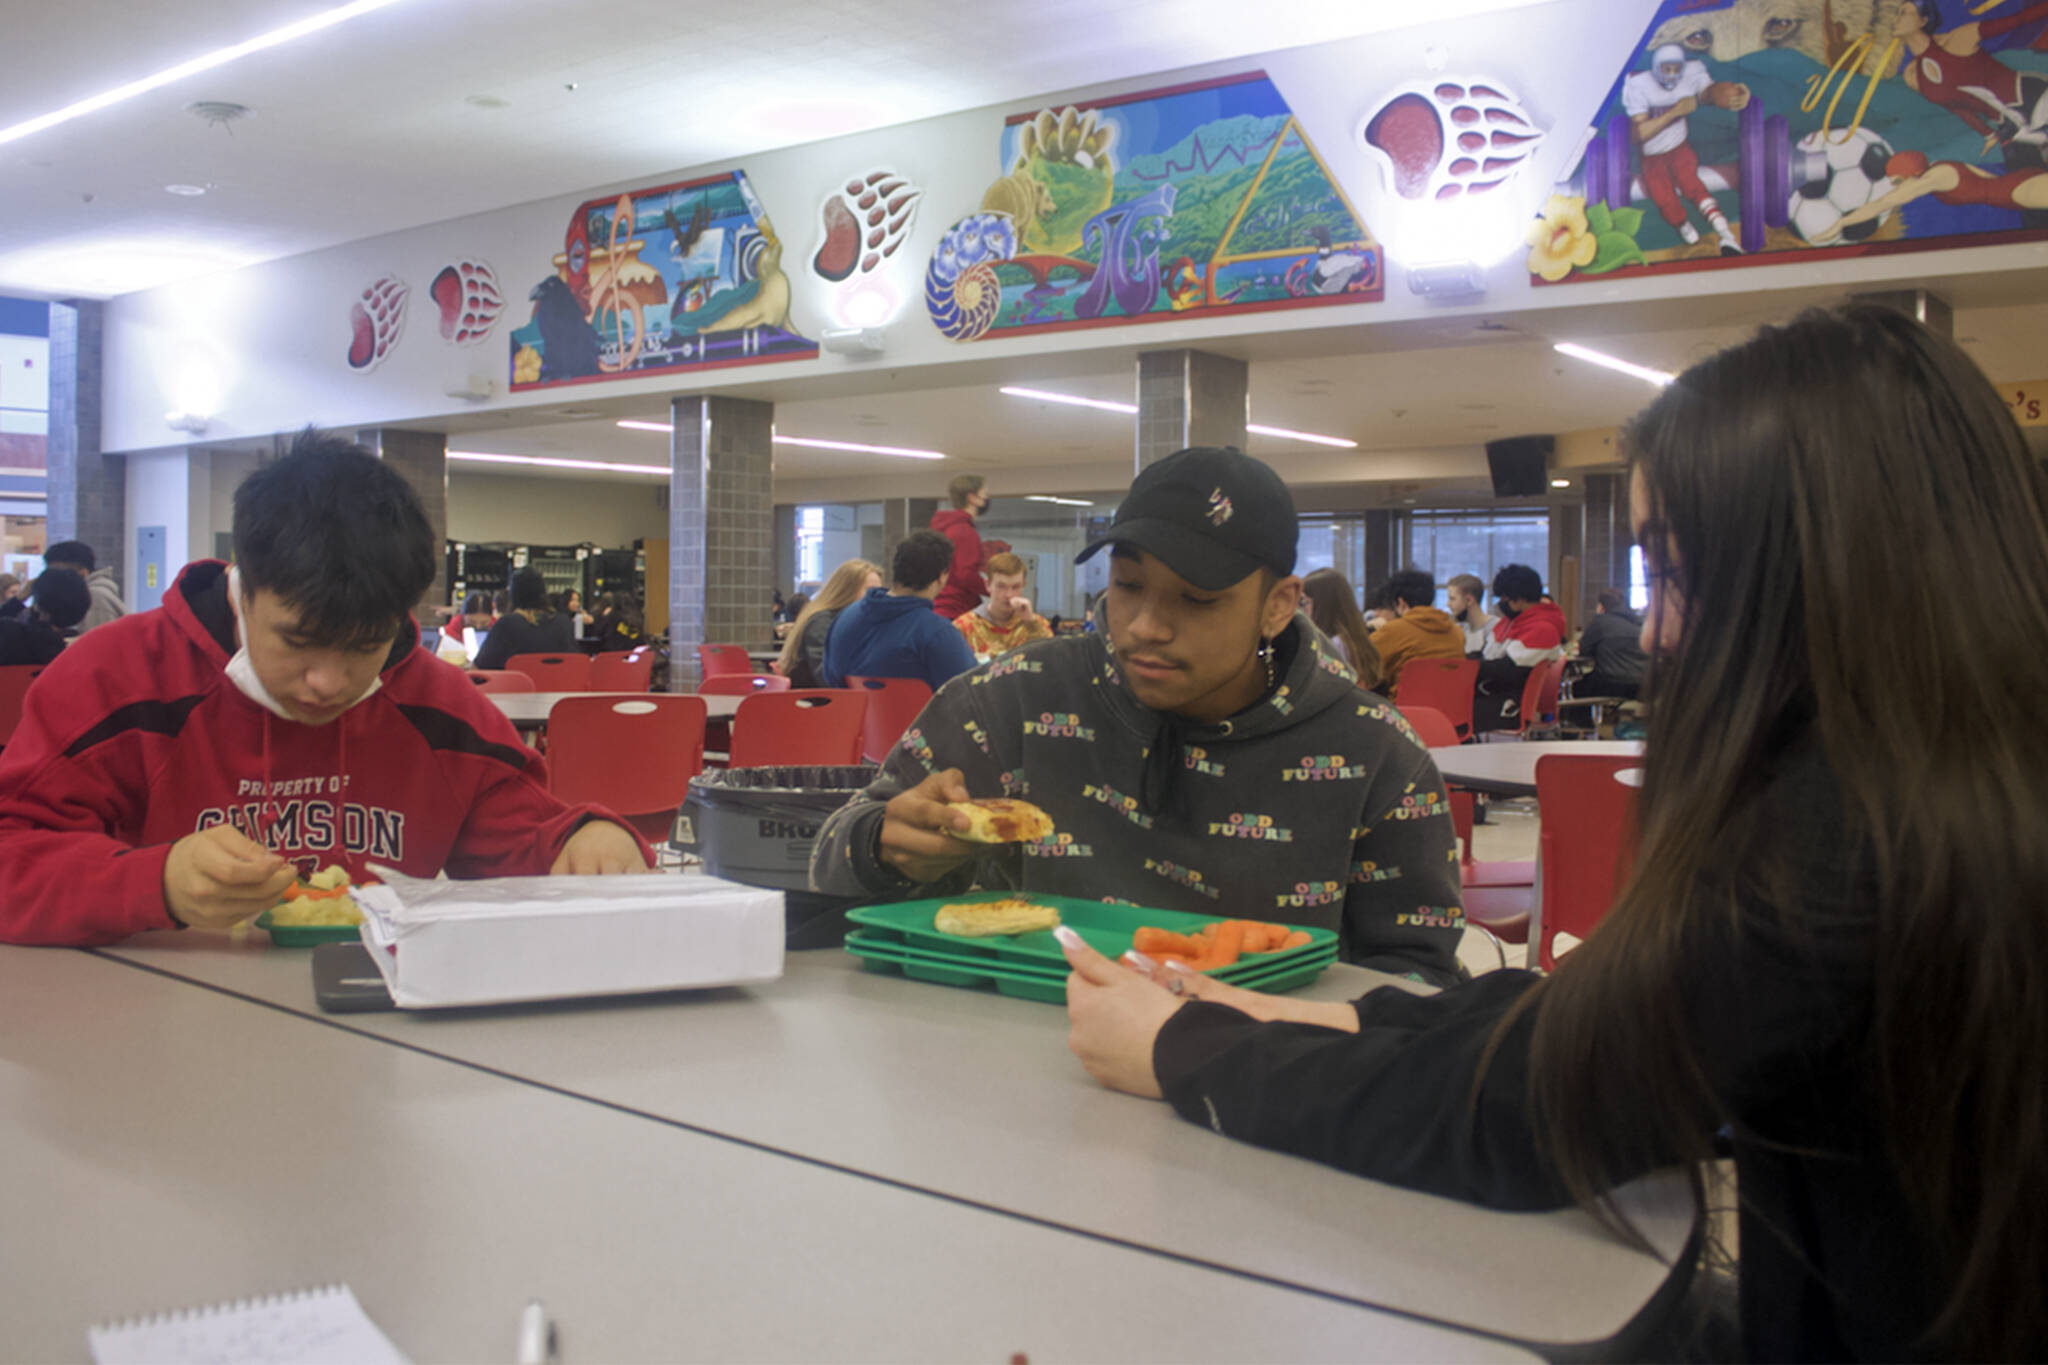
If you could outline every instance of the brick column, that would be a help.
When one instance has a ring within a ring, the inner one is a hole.
[[[1626,475],[1615,473],[1589,473],[1582,476],[1584,491],[1584,522],[1578,620],[1585,623],[1593,619],[1595,598],[1600,588],[1615,587],[1627,593],[1629,577],[1629,550],[1632,538],[1629,517]]]
[[[1248,367],[1245,361],[1193,350],[1143,352],[1138,356],[1135,471],[1181,449],[1196,446],[1247,449]]]
[[[694,396],[672,400],[670,531],[670,686],[672,691],[693,692],[701,676],[695,646],[704,643],[734,643],[761,650],[774,645],[769,612],[775,581],[772,452],[773,404],[718,396]]]
[[[447,438],[443,433],[392,428],[360,430],[356,440],[397,471],[417,493],[435,535],[435,578],[417,615],[424,626],[433,624],[436,619],[429,607],[449,604],[445,549],[447,534]]]
[[[93,547],[98,565],[123,576],[126,548],[126,471],[124,458],[101,453],[102,346],[103,304],[97,301],[75,300],[50,305],[49,366],[49,421],[47,447],[48,543],[76,539]]]

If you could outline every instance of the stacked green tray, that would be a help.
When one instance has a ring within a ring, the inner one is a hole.
[[[999,899],[1014,893],[991,892],[857,908],[848,917],[862,927],[849,934],[845,946],[872,971],[897,972],[914,979],[959,986],[993,986],[1003,994],[1058,1003],[1065,1000],[1066,961],[1051,931],[972,939],[938,932],[932,922],[941,906]],[[1097,950],[1114,959],[1130,949],[1136,928],[1151,926],[1189,934],[1222,917],[1032,894],[1030,900],[1059,910],[1062,920]],[[1252,955],[1210,974],[1220,981],[1269,992],[1290,990],[1313,981],[1336,957],[1337,935],[1328,929],[1307,928],[1311,943],[1294,949]]]
[[[272,923],[272,911],[266,910],[254,919],[255,926],[266,931],[274,943],[283,947],[311,947],[330,942],[354,942],[360,939],[359,925],[352,924],[298,925],[281,925]]]

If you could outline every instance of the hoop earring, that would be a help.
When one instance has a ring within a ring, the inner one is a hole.
[[[1270,692],[1276,685],[1275,652],[1271,637],[1262,637],[1257,655],[1263,664],[1266,678],[1266,689]]]

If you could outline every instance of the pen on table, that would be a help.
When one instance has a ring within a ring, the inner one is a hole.
[[[555,1358],[555,1330],[541,1301],[533,1298],[522,1312],[519,1330],[517,1359],[518,1365],[544,1365]]]

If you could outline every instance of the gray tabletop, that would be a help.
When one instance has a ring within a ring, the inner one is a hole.
[[[1375,1306],[1536,1343],[1604,1343],[1617,1336],[1668,1284],[1667,1264],[1624,1247],[1581,1211],[1510,1215],[1362,1180],[1307,1162],[1231,1142],[1180,1120],[1166,1106],[1109,1093],[1092,1083],[1067,1051],[1065,1012],[1053,1006],[866,973],[841,953],[794,954],[784,981],[760,988],[517,1009],[336,1016],[337,1025],[648,1115],[988,1208]],[[164,932],[132,940],[107,954],[296,1011],[314,1012],[305,953]],[[1636,1183],[1623,1197],[1664,1257],[1677,1257],[1697,1221],[1681,1179],[1669,1174]],[[1390,979],[1338,966],[1316,988],[1325,998],[1346,998]]]
[[[566,698],[600,696],[628,698],[645,697],[648,693],[602,692],[493,692],[485,695],[516,725],[531,727],[544,725],[554,704]],[[741,698],[729,696],[703,696],[710,719],[726,719],[733,715]]]
[[[1439,771],[1447,780],[1474,789],[1499,795],[1522,796],[1535,794],[1535,767],[1539,757],[1556,753],[1640,757],[1644,750],[1640,741],[1505,741],[1430,748]]]
[[[1035,1359],[1516,1359],[1512,1346],[925,1195],[619,1112],[83,953],[0,947],[0,1205],[8,1212],[0,1249],[0,1355],[11,1360],[84,1360],[89,1324],[344,1281],[400,1349],[419,1361],[510,1359],[520,1308],[537,1295],[559,1321],[563,1360],[1002,1360],[1019,1351]]]

